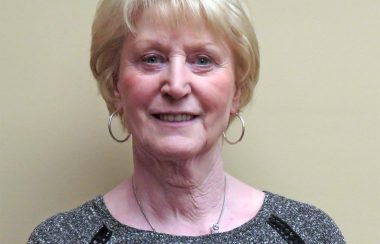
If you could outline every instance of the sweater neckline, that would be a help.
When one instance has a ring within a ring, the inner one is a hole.
[[[198,239],[209,238],[213,236],[228,235],[232,235],[235,233],[241,233],[245,232],[253,227],[258,227],[263,224],[268,216],[268,205],[272,196],[271,192],[264,191],[265,195],[263,203],[261,207],[255,216],[246,222],[239,226],[231,230],[223,232],[213,234],[209,234],[198,236],[175,235],[147,230],[138,229],[122,223],[117,220],[110,212],[107,207],[105,203],[103,195],[100,195],[95,198],[95,204],[104,215],[106,224],[111,228],[115,230],[119,230],[126,233],[145,234],[153,236],[159,236],[168,239],[191,239],[195,240]]]

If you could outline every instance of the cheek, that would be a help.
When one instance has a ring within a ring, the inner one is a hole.
[[[120,106],[122,107],[124,120],[126,124],[126,127],[133,131],[135,129],[145,122],[146,116],[145,118],[144,113],[149,105],[149,103],[154,97],[153,87],[140,75],[129,72],[128,75],[123,75],[120,79],[118,83],[118,90],[120,94]]]
[[[223,72],[223,74],[218,75],[207,81],[203,80],[202,99],[199,99],[205,111],[204,111],[207,116],[205,118],[205,126],[208,128],[214,128],[218,127],[225,129],[227,126],[230,118],[230,114],[235,88],[234,77],[231,73],[227,72],[228,73]]]
[[[122,102],[122,106],[128,111],[132,108],[142,106],[149,103],[158,88],[155,86],[154,77],[147,77],[136,72],[125,72],[119,81],[118,88]]]
[[[210,81],[209,87],[208,87],[204,89],[205,91],[206,97],[213,106],[214,108],[212,109],[217,109],[222,111],[220,112],[224,112],[230,109],[232,103],[233,97],[235,91],[235,87],[233,75],[230,73],[224,73],[217,76],[216,75],[211,83]]]

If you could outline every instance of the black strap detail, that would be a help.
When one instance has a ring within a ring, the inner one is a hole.
[[[90,244],[103,244],[107,243],[109,239],[110,239],[112,235],[112,231],[110,231],[104,224],[94,236],[90,242]]]
[[[271,214],[267,221],[267,222],[287,243],[292,244],[305,244],[305,243],[297,233],[284,221],[275,215]]]

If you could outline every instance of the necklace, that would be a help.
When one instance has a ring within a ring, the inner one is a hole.
[[[224,209],[226,196],[226,175],[224,178],[224,187],[223,198],[222,207],[218,218],[216,223],[212,224],[210,228],[210,234],[219,233],[220,226],[219,225]],[[153,227],[144,211],[141,203],[137,196],[137,189],[135,185],[133,175],[132,177],[132,185],[134,197],[139,207],[139,209],[141,213],[153,232],[156,232],[156,229]]]

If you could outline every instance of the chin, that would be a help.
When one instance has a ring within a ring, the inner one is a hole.
[[[184,160],[189,159],[195,157],[201,153],[203,144],[199,142],[190,141],[192,142],[184,141],[177,141],[179,140],[170,141],[166,140],[166,141],[159,143],[159,145],[155,145],[152,149],[152,153],[156,155],[155,156],[159,158],[163,158],[171,160]]]

